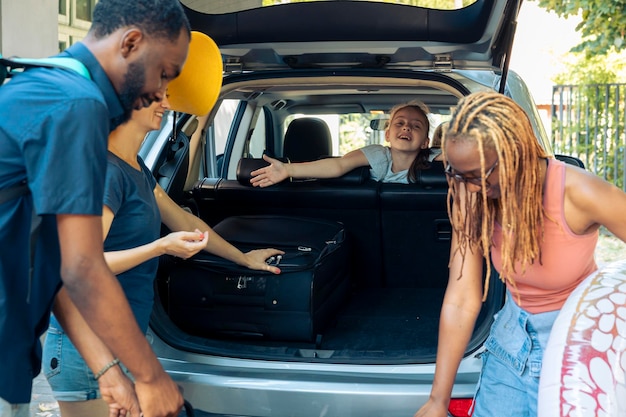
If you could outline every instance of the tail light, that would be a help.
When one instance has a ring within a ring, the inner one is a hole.
[[[467,417],[472,416],[470,412],[472,404],[472,398],[453,398],[450,402],[448,410],[449,414],[453,417]]]

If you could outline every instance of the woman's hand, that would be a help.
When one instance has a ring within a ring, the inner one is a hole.
[[[252,177],[250,180],[251,184],[256,187],[267,187],[280,182],[284,180],[290,176],[287,170],[287,166],[278,160],[265,155],[262,156],[264,160],[270,163],[270,165],[251,172]]]
[[[175,256],[183,259],[187,259],[206,247],[208,240],[208,232],[202,232],[197,229],[193,232],[188,232],[184,231],[171,233],[159,240],[159,243],[162,248],[163,253]]]
[[[273,248],[269,248],[267,249],[259,249],[250,251],[244,254],[246,258],[247,262],[246,266],[251,269],[258,270],[268,271],[279,275],[281,271],[278,267],[266,264],[266,260],[271,257],[284,254],[284,252]]]
[[[443,403],[436,402],[431,398],[415,413],[414,417],[448,417],[447,408]]]

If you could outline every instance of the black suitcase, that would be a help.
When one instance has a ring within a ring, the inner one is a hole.
[[[198,336],[225,335],[262,338],[272,340],[319,341],[319,334],[347,297],[350,273],[349,252],[346,243],[345,231],[341,223],[298,217],[260,215],[256,216],[236,216],[225,219],[214,227],[215,232],[244,252],[254,249],[272,247],[285,251],[284,255],[268,260],[282,269],[279,276],[268,272],[254,271],[203,251],[188,260],[179,262],[170,270],[168,310],[172,321],[184,331]]]

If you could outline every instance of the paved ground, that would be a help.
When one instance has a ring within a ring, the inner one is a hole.
[[[60,417],[60,414],[58,404],[54,399],[47,381],[44,375],[41,374],[33,380],[33,390],[30,407],[30,417]]]
[[[41,374],[33,380],[33,391],[30,406],[30,417],[59,417],[61,416],[57,402],[53,398],[50,387],[44,375]],[[199,410],[195,410],[195,417],[207,417],[209,415]],[[184,411],[181,411],[180,417],[185,417],[187,416]]]

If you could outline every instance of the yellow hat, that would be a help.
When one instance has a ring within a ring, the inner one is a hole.
[[[222,83],[223,69],[221,53],[213,40],[202,32],[192,31],[187,60],[179,76],[168,84],[168,99],[172,110],[202,116],[207,114],[216,102]]]

